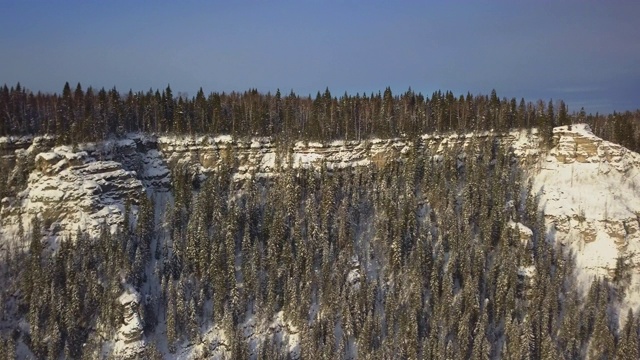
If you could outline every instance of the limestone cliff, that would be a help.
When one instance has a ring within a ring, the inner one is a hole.
[[[532,171],[533,179],[533,192],[540,197],[540,209],[544,212],[549,231],[549,236],[567,246],[575,253],[579,268],[586,270],[583,274],[587,277],[594,275],[612,275],[618,256],[627,257],[631,264],[640,264],[640,194],[638,190],[640,183],[640,155],[621,146],[601,139],[593,135],[587,125],[554,128],[554,146],[540,164],[540,170]]]
[[[515,131],[503,134],[477,133],[458,135],[425,135],[418,138],[374,139],[364,141],[298,142],[278,146],[269,138],[235,139],[229,136],[178,137],[131,134],[124,138],[97,143],[55,147],[51,138],[0,138],[0,154],[3,165],[27,173],[26,181],[11,195],[2,199],[0,211],[0,235],[11,240],[19,231],[21,221],[26,229],[32,217],[39,216],[47,225],[46,237],[53,244],[63,236],[73,237],[78,230],[96,236],[104,225],[112,230],[124,221],[126,204],[131,204],[131,217],[135,219],[138,199],[145,194],[157,199],[156,208],[163,209],[170,200],[171,169],[181,166],[188,166],[196,176],[193,181],[201,181],[224,164],[232,164],[235,169],[234,179],[239,182],[252,177],[274,177],[283,168],[294,167],[334,169],[359,166],[378,167],[397,158],[409,159],[416,152],[425,153],[437,160],[449,149],[461,150],[459,156],[472,155],[483,148],[480,144],[489,141],[510,150],[532,184],[531,190],[538,199],[546,221],[549,241],[557,241],[576,258],[580,277],[586,281],[595,276],[612,276],[618,258],[623,256],[632,268],[640,263],[640,195],[639,190],[640,156],[620,146],[594,136],[586,124],[555,128],[551,149],[543,147],[536,131]],[[124,355],[135,357],[144,347],[142,321],[137,314],[139,295],[121,296],[124,322],[115,341]],[[246,336],[258,341],[267,334],[278,334],[295,347],[296,329],[282,319],[274,319],[272,324],[248,324],[244,330]],[[200,351],[225,353],[228,335],[215,328],[206,333],[206,342],[185,346],[177,352],[193,357]],[[628,306],[637,306],[640,278],[636,267],[627,299]],[[533,232],[522,224],[510,222],[526,246]],[[532,276],[528,269],[522,269],[522,277]]]

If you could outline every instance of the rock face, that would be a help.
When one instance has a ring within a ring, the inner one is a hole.
[[[111,229],[123,222],[125,203],[130,203],[134,217],[137,199],[145,194],[170,200],[171,169],[177,166],[188,166],[203,179],[224,164],[233,164],[237,170],[234,178],[238,181],[251,177],[275,177],[283,167],[325,167],[329,169],[359,166],[381,166],[393,159],[407,158],[416,152],[424,152],[436,157],[450,149],[462,147],[468,155],[475,153],[481,143],[495,140],[500,146],[511,149],[532,181],[532,193],[539,197],[540,210],[544,211],[550,239],[572,250],[583,278],[587,279],[597,275],[611,276],[618,257],[625,256],[635,267],[640,261],[640,155],[594,136],[586,124],[555,128],[552,148],[547,151],[543,149],[536,131],[517,131],[501,134],[487,132],[458,135],[425,135],[415,139],[400,138],[379,140],[318,142],[295,142],[286,147],[276,147],[270,138],[236,139],[229,136],[178,137],[131,134],[122,139],[105,141],[95,144],[81,144],[77,148],[52,146],[55,140],[49,137],[0,138],[1,163],[11,165],[30,158],[32,163],[27,182],[17,195],[2,200],[0,212],[0,235],[16,234],[20,217],[26,229],[32,216],[41,216],[48,226],[50,237],[74,236],[78,229],[96,236],[104,224]],[[524,244],[531,235],[529,231],[514,223]],[[155,203],[158,209],[164,209],[164,204]],[[640,285],[640,276],[635,276],[635,283]],[[636,285],[635,292],[640,294],[640,286]]]
[[[377,139],[358,141],[334,141],[326,143],[298,141],[292,144],[287,151],[278,150],[269,138],[233,139],[227,136],[211,137],[205,136],[193,138],[158,137],[153,146],[163,157],[170,168],[181,164],[190,166],[202,174],[208,174],[214,171],[225,162],[236,165],[237,169],[236,179],[240,180],[251,175],[262,176],[271,176],[277,173],[279,168],[298,167],[306,168],[323,166],[329,169],[363,166],[382,166],[390,160],[409,157],[412,152],[428,152],[434,155],[441,155],[447,150],[462,147],[472,153],[482,143],[496,139],[505,147],[512,147],[517,156],[527,163],[537,162],[540,153],[537,134],[534,129],[533,133],[518,131],[502,134],[486,132],[477,134],[457,135],[426,135],[414,140],[401,138],[389,139]]]
[[[0,138],[0,153],[6,164],[30,156],[35,159],[25,189],[12,198],[2,199],[1,214],[3,229],[16,228],[18,215],[22,214],[24,225],[28,228],[28,219],[38,214],[51,225],[53,234],[73,236],[78,228],[95,236],[103,224],[112,227],[122,222],[125,202],[131,203],[134,213],[136,201],[145,191],[150,194],[170,191],[170,168],[181,165],[189,166],[203,178],[225,163],[236,165],[235,180],[240,180],[250,176],[272,177],[282,168],[324,166],[329,169],[356,166],[381,166],[391,159],[410,156],[411,152],[428,152],[436,156],[451,148],[462,147],[472,154],[479,143],[493,139],[497,134],[475,133],[463,135],[425,135],[417,139],[396,139],[357,141],[295,142],[286,150],[278,150],[269,138],[237,139],[226,136],[175,137],[132,134],[122,139],[82,145],[75,149],[65,146],[52,148],[54,139],[48,137]],[[606,274],[612,269],[618,254],[640,253],[640,202],[635,194],[639,185],[640,155],[594,136],[586,124],[554,129],[554,146],[544,157],[536,132],[515,131],[497,136],[501,145],[512,149],[533,181],[533,193],[538,195],[552,236],[575,251],[585,268],[593,270],[595,274]]]
[[[619,145],[605,141],[593,135],[587,124],[554,128],[554,143],[557,144],[542,161],[539,171],[533,173],[533,192],[539,196],[541,208],[544,212],[549,231],[551,237],[573,250],[579,267],[586,278],[595,275],[611,275],[618,256],[628,256],[633,264],[640,264],[640,195],[637,190],[640,186],[640,156]]]
[[[39,216],[54,235],[65,236],[73,236],[77,230],[98,236],[102,224],[113,227],[122,222],[125,202],[129,201],[134,205],[142,194],[144,188],[136,173],[124,169],[121,163],[109,160],[102,160],[95,157],[96,153],[90,154],[86,151],[74,150],[66,146],[62,146],[35,154],[35,167],[29,176],[26,189],[11,199],[4,199],[1,213],[4,227],[17,222],[17,216],[22,215],[26,227],[33,216]],[[26,151],[35,151],[30,148]]]
[[[438,156],[449,149],[463,147],[467,153],[474,153],[479,144],[496,138],[500,145],[513,151],[533,185],[532,192],[539,197],[541,211],[545,212],[550,237],[572,250],[585,279],[597,275],[611,275],[618,256],[628,256],[632,264],[640,264],[640,196],[636,195],[640,185],[640,156],[621,146],[596,137],[586,124],[554,128],[553,146],[548,152],[541,146],[537,131],[515,131],[504,134],[480,133],[457,135],[425,135],[413,141],[409,139],[394,139],[359,141],[336,141],[327,143],[309,142],[295,142],[287,153],[279,153],[268,138],[240,140],[225,136],[182,139],[171,137],[158,137],[155,144],[158,154],[146,157],[151,161],[163,161],[171,166],[184,163],[196,168],[202,175],[214,171],[224,160],[237,164],[236,180],[252,176],[274,176],[280,167],[304,167],[325,166],[329,169],[354,166],[381,166],[391,159],[408,156],[413,152],[426,152]]]
[[[17,234],[20,220],[27,229],[31,218],[38,215],[43,220],[52,239],[75,236],[78,230],[96,237],[104,226],[112,230],[124,221],[125,203],[131,204],[131,216],[135,218],[137,201],[146,194],[158,199],[157,209],[165,209],[165,201],[170,201],[171,169],[186,165],[203,180],[225,163],[236,167],[234,178],[237,182],[252,177],[273,177],[283,168],[308,168],[324,166],[328,169],[362,166],[379,167],[394,159],[410,157],[414,153],[428,153],[436,159],[450,149],[463,149],[467,155],[479,152],[483,142],[491,141],[512,151],[532,183],[532,191],[539,199],[540,208],[544,213],[550,241],[558,241],[575,256],[580,276],[586,280],[596,276],[611,276],[618,257],[626,257],[635,269],[629,294],[640,295],[640,278],[637,265],[640,259],[640,155],[594,136],[586,124],[555,128],[552,148],[544,151],[536,131],[515,131],[504,134],[480,133],[461,135],[425,135],[416,139],[381,139],[363,141],[295,142],[286,147],[278,147],[268,138],[234,139],[229,136],[174,137],[131,134],[124,138],[70,147],[54,147],[54,139],[48,137],[0,138],[0,164],[12,167],[28,159],[26,183],[16,195],[2,199],[0,210],[0,236]],[[119,298],[123,313],[123,322],[111,344],[113,355],[119,358],[140,358],[144,350],[143,321],[139,314],[141,296],[131,289]],[[285,322],[281,313],[269,324],[246,323],[243,334],[256,344],[268,337],[277,337],[289,344],[292,355],[297,353],[298,330]],[[203,342],[177,351],[185,358],[199,358],[198,351],[223,356],[228,352],[230,335],[214,328],[206,333]],[[531,245],[532,230],[519,223],[511,222],[510,226],[517,232],[522,243]],[[519,270],[520,281],[528,281],[534,274],[532,267]],[[359,275],[356,266],[348,276],[353,286],[358,286]],[[640,298],[627,295],[627,299]]]
[[[96,236],[104,224],[113,229],[123,221],[125,203],[132,203],[132,215],[135,215],[137,199],[146,191],[148,195],[165,193],[170,190],[170,169],[180,165],[188,166],[203,179],[224,164],[233,164],[237,170],[234,178],[238,181],[252,176],[263,177],[275,176],[281,167],[325,167],[329,169],[356,166],[381,166],[390,160],[409,156],[414,152],[427,152],[436,157],[449,149],[463,147],[468,154],[474,153],[482,142],[497,140],[501,146],[511,149],[533,181],[533,193],[539,197],[541,209],[545,212],[551,237],[574,250],[581,267],[588,270],[587,274],[607,274],[612,270],[619,255],[639,254],[636,263],[640,263],[640,201],[635,194],[639,184],[640,156],[618,145],[596,138],[585,124],[554,129],[554,147],[544,154],[536,131],[515,131],[497,135],[489,132],[458,135],[425,135],[417,139],[378,139],[362,141],[296,142],[285,148],[276,146],[269,138],[235,139],[229,136],[178,137],[131,134],[122,139],[105,141],[97,144],[83,144],[74,149],[65,146],[53,147],[54,138],[48,137],[0,138],[0,153],[5,164],[31,157],[34,164],[25,188],[14,197],[2,199],[1,218],[3,233],[17,230],[18,218],[22,214],[23,225],[28,228],[30,218],[38,214],[47,223],[52,236],[74,236],[78,229]]]
[[[325,144],[314,142],[296,142],[286,152],[278,151],[269,138],[258,138],[243,140],[234,140],[226,136],[220,137],[205,137],[182,139],[171,137],[162,137],[157,139],[157,149],[163,153],[169,166],[174,166],[180,164],[188,164],[204,174],[214,171],[225,162],[237,165],[238,169],[237,179],[242,179],[245,174],[255,173],[259,176],[269,176],[276,172],[279,167],[309,167],[323,165],[330,169],[335,168],[355,166],[382,165],[386,159],[399,156],[406,155],[409,150],[410,143],[401,139],[378,140],[368,141],[335,141]]]
[[[117,339],[114,348],[114,355],[122,358],[133,359],[140,358],[145,348],[145,344],[143,340],[143,321],[139,314],[138,308],[140,305],[140,295],[136,292],[132,290],[124,293],[118,299],[122,307],[123,313],[123,323],[119,329],[117,335]]]

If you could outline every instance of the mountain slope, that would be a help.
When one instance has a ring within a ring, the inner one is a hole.
[[[519,199],[501,193],[486,182],[489,178],[515,190],[530,180],[530,191],[543,211],[548,240],[563,245],[575,259],[585,295],[594,276],[620,277],[618,258],[623,259],[624,271],[634,275],[624,283],[627,293],[617,310],[637,307],[640,291],[635,265],[639,261],[638,197],[635,192],[640,156],[618,145],[596,138],[585,124],[554,129],[553,147],[547,151],[541,145],[537,132],[516,131],[503,134],[425,135],[417,139],[379,139],[364,141],[334,141],[329,143],[297,142],[286,147],[267,139],[232,139],[230,136],[188,138],[129,134],[125,139],[78,145],[76,148],[46,146],[46,139],[2,139],[3,161],[31,158],[27,186],[1,201],[2,239],[14,239],[22,233],[25,248],[32,217],[39,216],[46,225],[43,235],[50,249],[57,249],[65,238],[75,239],[79,231],[94,238],[101,237],[103,228],[115,232],[128,220],[136,245],[130,241],[118,250],[129,254],[132,263],[123,266],[123,274],[137,268],[142,278],[120,275],[119,286],[111,284],[122,319],[113,332],[100,330],[102,353],[136,358],[154,344],[163,355],[190,358],[207,353],[215,358],[237,351],[235,338],[244,336],[251,354],[276,337],[288,354],[297,358],[310,344],[303,343],[310,330],[305,324],[294,323],[283,308],[263,319],[249,312],[236,334],[228,332],[229,319],[201,320],[198,336],[192,335],[194,330],[184,324],[189,339],[174,344],[169,333],[170,315],[154,320],[149,314],[179,307],[195,317],[216,318],[215,291],[212,299],[195,291],[194,275],[185,279],[175,275],[184,259],[198,259],[204,255],[189,252],[198,242],[214,239],[212,252],[227,255],[245,245],[250,237],[257,252],[252,259],[260,259],[260,252],[291,254],[302,244],[268,250],[271,241],[258,246],[259,240],[263,236],[297,239],[305,236],[327,240],[322,246],[309,246],[332,260],[323,260],[318,273],[332,274],[312,277],[315,285],[345,280],[339,295],[313,293],[308,315],[324,327],[334,324],[333,337],[352,355],[358,347],[346,323],[353,312],[336,315],[321,300],[322,295],[334,304],[340,296],[356,296],[364,285],[378,289],[371,316],[393,312],[378,299],[388,292],[401,295],[404,291],[388,278],[404,272],[392,269],[413,263],[405,259],[416,239],[398,229],[415,227],[431,230],[422,232],[444,280],[430,279],[460,309],[462,300],[485,295],[476,300],[478,309],[493,308],[485,303],[499,296],[488,291],[466,286],[457,278],[466,266],[459,263],[474,260],[473,267],[486,255],[485,267],[493,267],[491,259],[509,255],[498,252],[491,241],[505,242],[516,248],[518,265],[510,269],[496,268],[483,281],[511,282],[514,290],[528,281],[534,284],[542,279],[539,267],[545,266],[535,217],[526,210],[527,193]],[[234,297],[245,291],[245,251],[227,257],[224,264],[214,264],[228,274],[228,269],[235,269]],[[268,207],[268,201],[284,205],[256,218],[257,228],[249,231],[235,227],[246,214],[233,214],[255,202],[253,212]],[[296,210],[295,196],[303,197],[299,187],[307,182],[321,181],[330,183],[319,193],[309,192],[304,206]],[[210,299],[197,306],[190,302],[178,305],[166,298]],[[345,183],[332,183],[358,177],[360,182],[373,187],[361,189]],[[494,334],[488,337],[500,344],[504,325],[492,325]],[[490,173],[500,166],[504,172],[487,177],[472,172],[473,167]],[[333,261],[345,274],[329,272],[324,261]],[[153,200],[153,217],[146,213],[145,193]],[[135,223],[151,218],[151,230],[140,230]],[[258,224],[279,224],[284,230],[266,230]],[[265,277],[275,276],[280,282],[287,283],[281,269]],[[287,190],[270,196],[269,184]],[[305,214],[313,214],[321,204],[322,221]],[[457,258],[451,249],[462,245],[465,253]],[[259,260],[277,266],[284,258]],[[502,237],[518,239],[525,247],[516,246]],[[337,243],[355,255],[342,255],[342,247],[336,254]],[[358,169],[351,178],[339,169]],[[232,216],[233,222],[218,224],[224,216]],[[474,203],[476,198],[491,197],[486,203]],[[305,181],[305,171],[318,174]],[[213,229],[203,230],[203,223],[213,223]],[[349,193],[321,200],[327,194]],[[434,312],[448,312],[436,303]],[[403,225],[393,225],[390,220],[402,219]],[[473,322],[482,319],[480,313],[473,313]],[[181,223],[183,218],[191,218],[188,227]],[[188,265],[199,275],[198,264]],[[317,229],[307,223],[319,221]],[[206,179],[215,179],[213,189]],[[504,234],[484,244],[485,239]],[[479,220],[489,212],[491,219]],[[412,177],[423,178],[417,185]]]
[[[554,239],[569,248],[575,255],[583,280],[588,281],[594,276],[614,277],[617,259],[621,256],[634,271],[631,293],[636,295],[640,290],[637,274],[640,261],[640,181],[640,155],[621,146],[601,139],[593,135],[587,125],[578,124],[571,127],[559,127],[554,129],[554,146],[539,164],[539,169],[532,171],[533,185],[532,190],[539,198],[540,210],[544,212],[550,238]],[[635,296],[627,299],[632,302],[635,309],[639,304]]]

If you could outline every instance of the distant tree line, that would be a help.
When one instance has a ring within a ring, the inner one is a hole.
[[[65,143],[96,141],[112,134],[116,135],[134,131],[181,134],[223,133],[238,136],[268,136],[301,139],[360,139],[374,137],[414,136],[419,134],[437,132],[464,132],[493,129],[500,131],[516,128],[541,128],[543,135],[549,135],[552,127],[577,122],[595,123],[594,128],[612,140],[635,146],[639,112],[608,115],[588,115],[583,111],[570,114],[563,100],[529,102],[498,97],[494,89],[490,95],[455,95],[451,92],[436,91],[429,97],[410,89],[400,94],[393,94],[390,88],[378,93],[335,96],[328,89],[313,96],[300,96],[292,92],[284,95],[280,92],[263,94],[254,89],[243,92],[213,92],[207,95],[200,89],[195,97],[175,96],[170,86],[165,89],[122,93],[115,89],[85,89],[78,83],[74,90],[67,82],[61,93],[33,93],[19,84],[9,87],[5,84],[0,90],[0,135],[51,134],[59,136],[59,141]]]

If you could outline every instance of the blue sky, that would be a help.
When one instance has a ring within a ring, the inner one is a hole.
[[[183,92],[193,96],[200,86],[207,92],[257,89],[264,92],[277,90],[312,95],[329,87],[333,94],[375,92],[390,86],[395,93],[411,89],[430,95],[435,89],[487,94],[494,88],[502,96],[534,100],[564,99],[572,111],[605,112],[640,109],[640,1],[545,0],[529,1],[236,1],[0,1],[0,83],[13,85],[17,82],[35,91],[60,92],[65,81],[94,87],[117,88],[121,91],[163,88],[170,83],[174,93]]]

